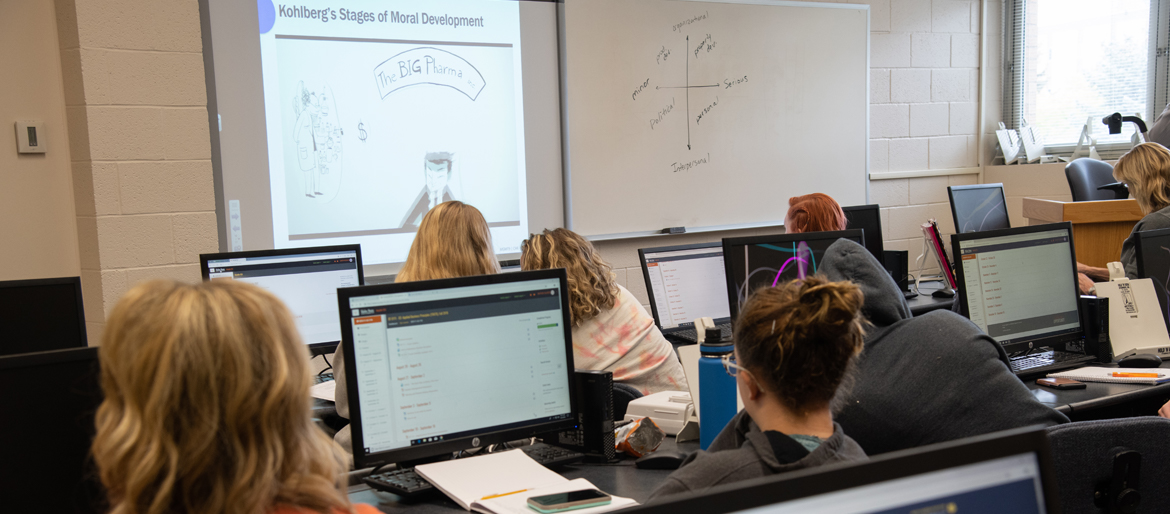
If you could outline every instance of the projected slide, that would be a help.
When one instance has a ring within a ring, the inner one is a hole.
[[[360,242],[371,263],[403,261],[423,215],[441,201],[459,200],[479,208],[493,229],[497,253],[510,253],[527,232],[518,3],[501,1],[328,2],[285,4],[259,1],[261,50],[275,247]]]

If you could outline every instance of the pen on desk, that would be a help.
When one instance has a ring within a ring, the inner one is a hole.
[[[1113,372],[1112,375],[1113,377],[1126,378],[1161,378],[1161,375],[1154,373],[1133,373],[1117,372]]]
[[[516,494],[524,492],[531,490],[532,489],[523,489],[519,490],[510,492],[485,496],[480,500],[485,500]]]

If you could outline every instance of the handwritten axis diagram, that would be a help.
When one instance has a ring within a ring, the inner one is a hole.
[[[672,59],[672,49],[663,44],[657,52],[654,63],[658,66],[673,65],[673,70],[665,74],[681,75],[678,81],[663,80],[661,84],[653,84],[653,91],[661,93],[673,93],[680,89],[684,94],[684,104],[686,136],[685,146],[688,151],[693,150],[692,131],[697,131],[706,117],[713,115],[720,105],[719,90],[725,90],[748,82],[750,78],[746,74],[714,83],[693,77],[691,73],[692,61],[696,63],[700,75],[705,62],[718,55],[716,39],[709,33],[704,33],[702,38],[697,38],[697,42],[692,42],[689,33],[683,36],[685,55],[682,70],[677,70],[677,59]],[[655,111],[655,116],[649,119],[650,130],[655,130],[667,122],[675,108],[675,98],[672,94],[663,106]],[[710,153],[704,157],[693,159],[686,162],[672,162],[671,167],[674,172],[687,170],[710,161]],[[647,78],[635,87],[631,95],[631,101],[635,102],[644,99],[654,79]],[[681,32],[683,27],[707,19],[706,13],[672,26],[672,31]],[[692,89],[695,90],[696,110],[692,112]]]

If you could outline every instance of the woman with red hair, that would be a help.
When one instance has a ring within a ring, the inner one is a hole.
[[[786,215],[784,225],[787,233],[819,232],[824,231],[838,231],[846,229],[847,221],[843,211],[839,204],[829,196],[821,193],[814,193],[806,195],[789,198],[790,207]]]

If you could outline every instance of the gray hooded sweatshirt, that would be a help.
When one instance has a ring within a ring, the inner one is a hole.
[[[834,418],[869,456],[1030,425],[1050,426],[1070,421],[1066,416],[1038,402],[1010,369],[1004,349],[969,320],[953,312],[941,310],[914,317],[894,280],[865,248],[849,240],[839,240],[828,248],[818,271],[834,281],[851,280],[864,292],[863,313],[870,323],[856,371],[854,385]]]
[[[716,437],[706,451],[698,451],[690,455],[678,470],[671,474],[651,495],[650,500],[683,493],[698,491],[719,485],[837,462],[865,460],[866,455],[855,441],[843,433],[841,426],[835,423],[833,435],[821,443],[816,449],[794,462],[782,463],[776,455],[776,450],[767,436],[744,410],[735,416]],[[792,445],[800,445],[793,440]]]

